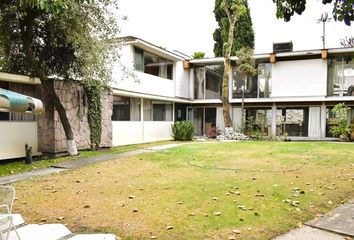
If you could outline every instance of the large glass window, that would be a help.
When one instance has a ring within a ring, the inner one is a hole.
[[[309,108],[284,108],[282,109],[277,109],[277,135],[282,135],[287,134],[288,136],[307,137],[308,135],[308,128],[309,112]]]
[[[158,56],[138,48],[135,48],[134,57],[134,61],[135,69],[142,72],[164,78],[173,80],[173,63],[172,61]]]
[[[141,106],[140,99],[136,98],[123,97],[119,96],[115,96],[114,98],[113,105],[113,109],[112,120],[115,121],[140,121],[141,119]]]
[[[272,64],[268,63],[257,64],[258,75],[251,77],[245,80],[241,75],[236,69],[236,67],[233,67],[232,75],[233,83],[233,88],[232,86],[233,94],[233,98],[242,98],[242,92],[244,89],[244,98],[266,98],[270,97],[271,93],[271,78]]]
[[[210,107],[194,107],[196,108],[189,107],[188,110],[188,114],[187,118],[188,120],[193,122],[194,126],[194,135],[198,136],[202,136],[212,130],[212,128],[216,127],[216,115],[217,113],[216,108]]]
[[[354,96],[354,61],[350,58],[339,58],[335,59],[328,59],[328,96]]]
[[[171,102],[167,102],[151,100],[144,100],[144,121],[173,121],[173,105]]]
[[[224,67],[221,65],[209,65],[205,66],[194,68],[194,99],[220,99],[221,93],[221,89],[223,78]]]
[[[259,134],[265,136],[270,136],[271,134],[272,109],[255,109],[249,108],[251,109],[246,109],[245,113],[246,121],[246,128],[245,130],[247,134],[252,135]]]
[[[326,137],[334,137],[330,132],[331,127],[336,125],[337,124],[337,120],[334,115],[331,111],[334,108],[332,107],[327,107],[326,110]],[[347,120],[348,126],[350,126],[354,131],[354,106],[350,106],[350,110],[347,113]],[[352,135],[354,138],[354,132],[353,130]]]

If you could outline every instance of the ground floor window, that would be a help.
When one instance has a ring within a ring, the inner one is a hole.
[[[173,121],[173,106],[172,102],[168,102],[151,100],[144,100],[144,121]]]
[[[252,109],[246,109],[245,114],[245,133],[249,135],[255,135],[270,136],[271,134],[272,110],[270,109],[256,109],[250,108]]]
[[[141,119],[141,104],[141,100],[138,98],[134,98],[118,96],[115,96],[114,99],[113,104],[113,108],[112,121],[140,121]]]
[[[326,110],[326,137],[334,137],[330,132],[331,127],[337,124],[337,120],[331,111],[334,108],[332,107],[327,107]],[[347,118],[348,119],[347,122],[354,134],[354,106],[350,106],[350,110],[348,111]],[[354,137],[354,136],[352,137],[353,139]]]
[[[277,111],[277,129],[276,131],[278,136],[280,135],[284,135],[300,137],[307,137],[308,135],[309,110],[309,108],[278,108]]]

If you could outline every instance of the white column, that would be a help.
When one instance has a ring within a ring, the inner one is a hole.
[[[145,138],[144,135],[144,130],[145,132],[144,127],[144,100],[145,99],[141,98],[141,110],[140,108],[141,112],[141,122],[140,120],[142,128],[140,129],[142,129],[141,138],[142,142],[143,142]]]
[[[276,132],[277,118],[277,109],[275,104],[273,104],[272,109],[272,119],[271,128],[272,136],[276,136]]]
[[[320,115],[321,119],[320,123],[321,125],[321,139],[325,139],[326,135],[326,108],[325,103],[322,103],[320,112],[321,111]]]
[[[175,102],[173,102],[172,115],[173,113],[172,120],[174,123],[175,121]]]

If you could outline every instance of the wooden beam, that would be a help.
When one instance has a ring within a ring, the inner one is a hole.
[[[271,53],[270,56],[270,63],[276,63],[276,54],[275,53]]]

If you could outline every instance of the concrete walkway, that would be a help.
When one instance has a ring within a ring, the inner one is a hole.
[[[97,156],[86,158],[81,159],[73,161],[70,161],[54,165],[50,168],[40,169],[22,173],[1,177],[0,178],[0,185],[10,184],[15,182],[32,178],[51,174],[78,168],[86,166],[94,163],[101,162],[109,160],[120,159],[125,157],[137,155],[143,153],[158,151],[162,150],[177,147],[185,144],[183,142],[178,144],[169,144],[141,149],[126,152],[115,154],[110,154]]]
[[[328,213],[322,217],[317,219],[312,220],[306,223],[304,227],[295,229],[283,235],[274,239],[279,240],[342,240],[354,239],[354,199],[350,203],[342,205]]]

